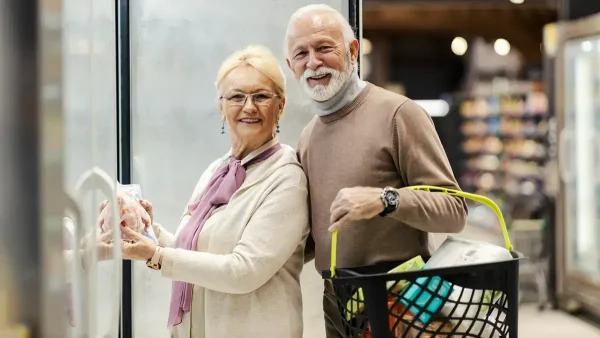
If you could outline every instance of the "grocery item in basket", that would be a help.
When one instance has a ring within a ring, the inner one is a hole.
[[[357,313],[361,313],[364,309],[364,297],[362,288],[359,288],[352,296],[346,305],[346,320],[351,320]],[[424,267],[425,263],[421,256],[417,256],[388,271],[388,273],[396,273],[420,270]],[[396,283],[395,281],[387,281],[387,290],[396,294],[400,292],[408,285],[408,281],[401,280]]]
[[[437,268],[457,266],[473,264],[486,263],[513,259],[511,254],[506,248],[484,242],[468,240],[449,236],[435,252],[427,263],[427,268]]]
[[[415,318],[413,314],[408,311],[402,316],[402,320],[412,323],[417,327],[415,328],[409,326],[402,322],[398,323],[394,331],[394,336],[398,338],[438,338],[445,338],[456,337],[456,335],[451,333],[454,327],[447,321],[439,320],[431,320],[429,324],[425,325],[420,325],[419,320]]]
[[[453,285],[453,292],[449,294],[448,300],[441,309],[441,314],[455,318],[465,318],[461,320],[452,319],[453,324],[458,326],[457,333],[479,334],[480,337],[496,337],[501,334],[490,325],[484,325],[488,322],[493,324],[504,320],[504,313],[495,308],[491,310],[487,305],[500,303],[503,298],[502,292],[491,290],[475,290]],[[511,253],[505,248],[487,243],[456,238],[449,236],[427,263],[426,268],[439,268],[472,264],[487,263],[512,259]],[[499,304],[506,308],[507,304]],[[486,305],[477,306],[481,303]]]
[[[434,338],[451,337],[453,326],[447,321],[435,320],[431,320],[429,324],[424,325],[409,311],[400,303],[392,298],[388,298],[388,307],[390,312],[389,319],[389,328],[395,338]],[[366,333],[363,338],[371,338],[370,333]]]
[[[444,306],[445,299],[453,292],[451,283],[443,280],[439,277],[436,276],[432,277],[422,277],[418,278],[405,289],[399,296],[399,300],[403,305],[408,307],[413,314],[418,314],[418,318],[423,324],[428,324],[433,316]]]

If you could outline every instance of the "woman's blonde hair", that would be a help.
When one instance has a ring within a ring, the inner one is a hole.
[[[248,65],[258,70],[268,77],[276,86],[277,94],[284,98],[285,94],[286,80],[283,71],[277,59],[267,47],[259,45],[251,45],[243,49],[236,51],[224,60],[218,72],[215,84],[218,89],[221,83],[232,70],[242,65]]]

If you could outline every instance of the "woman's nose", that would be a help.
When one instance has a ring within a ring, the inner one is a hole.
[[[243,107],[243,111],[249,113],[253,113],[257,111],[256,106],[253,100],[252,96],[248,96],[245,101]]]

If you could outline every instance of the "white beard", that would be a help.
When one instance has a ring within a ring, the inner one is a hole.
[[[310,97],[312,99],[316,101],[321,102],[329,100],[339,92],[346,83],[353,73],[354,69],[348,56],[346,62],[346,70],[342,72],[332,68],[321,66],[317,70],[307,69],[300,78],[300,83],[304,90]],[[310,87],[307,80],[307,78],[329,74],[331,77],[328,85],[317,85],[313,87]]]

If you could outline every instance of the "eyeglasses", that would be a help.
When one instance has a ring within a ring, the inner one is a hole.
[[[221,96],[220,99],[225,99],[230,105],[235,106],[244,106],[246,103],[249,96],[253,103],[258,106],[265,106],[270,105],[274,97],[278,97],[280,96],[271,92],[264,91],[262,92],[248,94],[237,92],[229,93]]]

